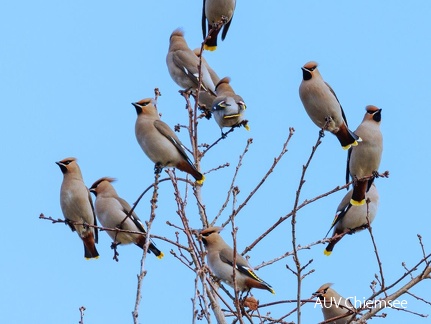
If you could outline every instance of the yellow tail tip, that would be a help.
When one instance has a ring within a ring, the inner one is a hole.
[[[205,180],[206,179],[204,175],[202,175],[202,179],[201,180],[197,180],[196,183],[200,185],[202,185]]]
[[[93,257],[89,258],[85,257],[85,260],[98,259],[99,259],[99,256],[95,256],[97,257]]]
[[[205,44],[204,47],[205,50],[211,51],[215,51],[217,47],[218,46],[209,46]]]
[[[325,249],[324,251],[324,255],[326,256],[330,256],[332,252],[333,251],[329,251]]]
[[[164,257],[164,253],[163,252],[159,252],[161,253],[157,256],[158,259],[162,259]]]
[[[345,146],[342,146],[343,151],[344,150],[348,150],[351,146],[355,146],[358,144],[354,145],[354,142],[353,144],[349,144]]]
[[[250,128],[248,124],[247,124],[244,126],[247,131],[250,131]]]
[[[275,292],[272,288],[270,292],[275,295]]]
[[[351,199],[350,202],[351,205],[356,206],[361,206],[365,204],[366,200],[364,199],[360,201],[358,201]]]

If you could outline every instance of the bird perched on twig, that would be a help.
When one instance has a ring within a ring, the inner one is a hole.
[[[361,140],[360,136],[349,130],[346,117],[335,93],[329,85],[324,81],[317,68],[318,64],[312,61],[307,63],[302,67],[303,75],[303,79],[299,88],[299,92],[300,98],[307,113],[313,122],[320,128],[325,128],[336,136],[343,148],[347,149],[358,144]]]
[[[155,169],[156,173],[160,173],[163,167],[174,167],[179,169],[192,175],[198,184],[202,184],[205,178],[196,168],[186,154],[184,146],[171,128],[161,120],[156,107],[154,99],[148,98],[131,104],[135,107],[137,114],[137,119],[135,125],[135,134],[138,142],[144,152],[155,164]]]
[[[338,206],[336,215],[328,232],[333,228],[334,228],[332,237],[345,232],[351,232],[352,230],[359,231],[363,229],[362,227],[368,224],[367,216],[370,224],[372,223],[376,216],[379,204],[379,195],[375,184],[372,184],[369,191],[366,193],[365,200],[369,199],[369,203],[359,206],[353,206],[350,202],[353,193],[353,189],[346,194]],[[334,247],[341,239],[340,237],[339,239],[333,240],[328,244],[324,251],[324,255],[330,255],[332,252]]]
[[[208,251],[207,258],[207,262],[209,267],[215,276],[232,287],[234,287],[233,275],[234,267],[234,251],[222,238],[219,233],[223,229],[220,227],[211,227],[200,231],[200,237]],[[238,291],[248,291],[252,288],[264,289],[269,291],[274,294],[275,292],[271,286],[256,275],[244,257],[237,253],[235,254],[235,280]]]
[[[244,120],[244,113],[246,109],[246,105],[242,97],[236,94],[230,84],[230,77],[226,77],[221,79],[217,85],[215,90],[217,95],[212,104],[212,112],[217,123],[221,129],[225,127],[233,127],[237,126],[242,125],[248,130],[249,130],[248,122]],[[222,136],[224,135],[222,130]]]
[[[350,149],[348,153],[347,167],[348,169],[346,182],[348,179],[348,175],[349,173],[354,181],[353,195],[352,195],[351,204],[356,206],[365,204],[365,195],[371,187],[374,178],[378,176],[378,169],[380,165],[383,148],[383,138],[380,130],[381,116],[382,109],[380,109],[372,105],[366,106],[366,112],[362,122],[355,131],[356,134],[362,138],[362,142],[358,145]],[[369,180],[359,180],[365,177],[373,177]]]
[[[223,29],[221,39],[224,40],[226,36],[232,20],[236,4],[236,0],[203,0],[202,19],[202,30],[204,40],[207,36],[207,31],[206,27],[208,26],[208,33],[211,29],[215,29],[211,34],[209,39],[206,40],[204,47],[207,50],[214,51],[217,47],[217,40],[220,29],[219,24],[223,24]]]
[[[130,231],[141,232],[142,234],[129,233],[125,232],[107,231],[107,232],[114,242],[121,244],[128,244],[133,243],[143,249],[146,241],[146,232],[142,223],[134,211],[130,214],[132,208],[125,200],[118,196],[118,195],[111,183],[116,180],[108,177],[104,177],[93,183],[89,190],[96,196],[95,207],[96,216],[101,224],[105,227],[114,229],[117,228]],[[157,258],[161,259],[164,255],[151,241],[148,250],[153,253]]]
[[[332,284],[330,283],[326,283],[319,288],[313,295],[317,297],[321,306],[325,321],[332,324],[345,324],[350,322],[350,321],[355,315],[350,315],[338,319],[333,321],[329,320],[346,314],[350,312],[356,311],[351,302],[340,295],[333,289],[331,288]]]
[[[76,231],[78,235],[82,240],[84,244],[85,259],[98,258],[99,254],[95,245],[98,241],[98,233],[97,228],[90,227],[82,224],[97,225],[97,222],[90,193],[88,189],[84,184],[82,174],[76,158],[71,157],[55,162],[60,168],[63,174],[63,180],[60,192],[60,202],[62,211],[67,223],[73,231]],[[81,224],[74,224],[71,222],[79,223]]]
[[[184,36],[184,32],[180,29],[175,29],[170,36],[170,41],[168,53],[166,57],[166,62],[170,76],[180,87],[186,91],[190,90],[195,91],[199,85],[199,59],[193,51],[188,46]],[[201,91],[206,91],[214,95],[215,85],[205,64],[202,64],[201,69]]]

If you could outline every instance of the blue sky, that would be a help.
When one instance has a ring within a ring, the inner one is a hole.
[[[132,203],[153,180],[153,165],[141,150],[134,136],[135,111],[130,103],[151,96],[156,86],[162,91],[158,106],[164,121],[171,126],[188,121],[184,101],[168,73],[165,62],[170,33],[178,27],[183,27],[188,45],[193,49],[201,44],[201,1],[162,1],[96,2],[17,1],[4,3],[0,12],[0,79],[2,114],[0,131],[2,156],[1,163],[4,202],[1,296],[2,320],[8,323],[78,323],[80,306],[86,306],[85,323],[131,323],[141,251],[133,246],[119,247],[120,262],[113,262],[109,236],[101,232],[98,248],[101,257],[96,261],[84,261],[81,241],[66,226],[37,219],[40,213],[57,218],[62,218],[59,199],[62,174],[54,162],[69,156],[77,157],[87,186],[104,175],[118,178],[115,186],[120,196]],[[431,157],[425,145],[431,116],[428,106],[431,85],[427,71],[431,49],[429,40],[431,4],[425,1],[391,2],[363,1],[359,4],[315,1],[292,2],[279,0],[269,2],[263,7],[258,1],[239,1],[228,35],[215,52],[203,54],[220,77],[230,76],[232,87],[245,99],[250,130],[238,129],[213,149],[202,162],[203,172],[229,161],[230,167],[208,175],[202,192],[208,213],[216,215],[224,201],[238,159],[249,137],[254,139],[237,179],[241,202],[256,185],[279,153],[291,126],[296,129],[287,153],[269,179],[237,218],[239,249],[243,249],[279,218],[291,211],[302,168],[318,135],[318,129],[307,116],[298,95],[302,75],[300,67],[310,60],[317,60],[322,77],[332,86],[342,104],[352,130],[359,124],[369,103],[382,108],[383,155],[380,171],[390,170],[390,179],[376,179],[380,195],[380,206],[373,228],[387,282],[391,283],[403,274],[402,261],[411,268],[422,256],[416,234],[421,233],[428,252],[431,247],[428,201]],[[315,272],[303,281],[303,299],[324,283],[332,281],[339,294],[361,298],[371,295],[369,285],[378,269],[369,235],[364,232],[342,239],[330,257],[324,257],[322,244],[300,253],[300,259],[304,264],[312,258]],[[141,321],[155,323],[190,322],[194,275],[168,253],[172,246],[157,240],[157,246],[167,254],[162,261],[149,255],[140,311]],[[343,183],[346,157],[334,136],[327,134],[308,170],[301,200],[312,198]],[[306,207],[298,213],[298,243],[302,245],[324,238],[344,190]],[[295,298],[296,280],[284,265],[293,263],[290,257],[257,272],[276,289],[276,296],[262,290],[253,293],[262,303]],[[251,265],[257,265],[291,250],[290,222],[286,221],[249,253]],[[175,230],[166,221],[178,223],[171,186],[165,184],[161,189],[153,233],[173,238]],[[200,122],[200,140],[210,144],[221,134],[214,120]],[[400,311],[388,310],[387,322],[430,321]],[[303,310],[303,322],[312,323],[323,320],[320,310],[308,304]],[[409,310],[429,314],[430,307],[405,294]],[[150,197],[146,196],[136,210],[141,219],[148,219]],[[201,227],[195,205],[191,200],[188,209],[192,227]],[[425,298],[429,296],[430,282],[423,282],[411,292]],[[291,305],[272,309],[272,315],[280,316],[295,306]],[[231,243],[230,228],[221,233]],[[221,216],[223,222],[228,216],[227,209]],[[188,145],[184,132],[178,135]]]

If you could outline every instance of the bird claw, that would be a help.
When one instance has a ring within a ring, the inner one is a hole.
[[[374,178],[379,178],[380,176],[378,171],[373,171],[372,174]]]
[[[321,129],[319,132],[319,138],[323,138],[325,136],[324,129]]]
[[[154,170],[155,174],[160,174],[163,168],[163,167],[160,162],[157,162],[154,167]]]

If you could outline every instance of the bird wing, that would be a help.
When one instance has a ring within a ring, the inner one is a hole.
[[[182,155],[192,166],[193,164],[187,155],[185,151],[185,147],[184,146],[176,135],[167,124],[160,120],[155,120],[154,123],[155,128],[172,143],[181,155]]]
[[[177,50],[175,55],[171,56],[174,63],[184,74],[188,78],[198,87],[199,83],[199,72],[198,68],[199,64],[199,59],[193,52],[189,52],[181,50]],[[202,81],[201,86],[203,90],[208,92],[213,95],[216,96],[213,90],[208,87],[216,88],[213,84],[210,74],[203,63],[201,67],[202,73]]]
[[[206,0],[203,0],[202,18],[202,27],[203,39],[207,38],[206,37],[206,23],[205,6]]]
[[[196,86],[199,84],[198,77],[199,76],[198,71],[198,58],[192,52],[193,56],[191,56],[188,52],[181,50],[177,50],[173,56],[172,57],[174,64],[191,80],[196,84]]]
[[[221,39],[224,40],[226,36],[232,20],[233,18],[233,14],[231,18],[223,27]]]
[[[352,206],[352,204],[348,203],[343,209],[338,211],[335,216],[330,228],[325,236],[325,238],[327,237],[329,233],[332,229],[346,214]]]
[[[264,281],[258,277],[254,272],[248,265],[246,261],[241,255],[237,254],[236,261],[236,270],[243,274],[260,282]],[[224,249],[220,251],[220,257],[221,261],[233,267],[232,250],[230,249]]]
[[[350,172],[349,165],[352,151],[352,147],[350,147],[347,153],[347,157],[346,174],[346,185],[349,181],[350,176]],[[349,188],[350,187],[347,187],[347,191]]]
[[[129,217],[131,221],[135,224],[139,231],[146,233],[146,232],[139,218],[134,211],[133,211],[131,215]],[[131,207],[128,202],[123,199],[120,197],[116,197],[117,201],[118,200],[122,207],[122,211],[123,211],[125,215],[123,216],[125,217],[130,213]]]
[[[91,194],[88,188],[87,189],[88,195],[88,199],[90,203],[93,215],[94,223],[95,226],[97,226],[97,219],[95,214],[94,207],[92,199]],[[97,228],[93,228],[94,230],[94,238],[96,243],[98,243],[98,230]]]
[[[347,127],[348,125],[347,119],[346,117],[343,109],[334,91],[329,84],[325,82],[325,83],[328,87],[331,93],[333,94],[337,101],[340,107],[342,115],[342,117]]]

